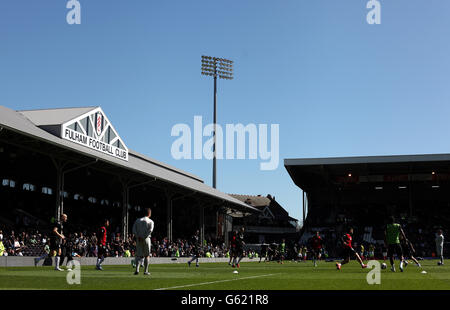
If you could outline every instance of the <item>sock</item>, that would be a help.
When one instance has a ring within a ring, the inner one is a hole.
[[[139,272],[140,267],[141,263],[141,260],[137,258],[135,259],[136,261],[136,272]]]
[[[144,262],[144,269],[147,274],[148,271],[149,261],[149,257],[145,257]]]
[[[103,262],[105,259],[104,257],[101,257],[99,262],[98,265],[100,266]]]
[[[55,259],[55,269],[58,269],[60,266],[60,258],[61,260],[60,256],[56,256]]]
[[[101,259],[99,258],[97,258],[97,261],[96,266],[98,267],[100,264]]]

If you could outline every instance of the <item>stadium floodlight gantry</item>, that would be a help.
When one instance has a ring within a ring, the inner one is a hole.
[[[216,166],[216,137],[217,111],[217,78],[224,79],[233,80],[233,61],[227,59],[208,56],[202,56],[202,61],[201,74],[204,75],[213,77],[214,84],[213,117],[214,130],[213,137],[213,178],[212,176],[213,184],[212,183],[213,188],[217,188],[216,177],[217,179]]]
[[[0,106],[0,196],[2,204],[2,213],[0,220],[14,222],[12,216],[8,218],[8,212],[24,212],[45,222],[64,213],[71,215],[71,223],[87,226],[91,223],[97,224],[103,217],[109,217],[125,238],[130,231],[129,223],[136,218],[144,207],[151,207],[156,224],[155,230],[162,237],[167,237],[171,240],[184,232],[190,234],[198,228],[203,236],[208,229],[216,236],[222,235],[226,232],[219,231],[215,216],[218,209],[227,209],[250,213],[259,211],[234,198],[207,185],[197,176],[178,169],[129,149],[100,107],[71,108],[19,111]],[[191,221],[185,220],[188,215]]]

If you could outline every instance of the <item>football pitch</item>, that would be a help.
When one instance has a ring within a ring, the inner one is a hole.
[[[286,262],[282,265],[275,262],[264,263],[252,262],[242,263],[237,274],[233,273],[233,269],[225,263],[203,263],[198,268],[194,266],[190,267],[185,264],[150,265],[151,276],[144,276],[142,269],[140,275],[135,275],[132,266],[121,266],[105,265],[103,271],[96,271],[93,266],[81,266],[81,283],[69,285],[66,280],[67,272],[54,271],[52,267],[16,267],[0,268],[0,289],[19,290],[27,289],[32,290],[145,290],[430,290],[450,290],[450,267],[446,265],[437,267],[436,260],[422,262],[423,268],[421,269],[410,263],[403,273],[399,271],[397,262],[397,272],[391,272],[389,267],[385,270],[381,270],[381,284],[369,285],[365,279],[370,270],[361,268],[355,261],[343,266],[342,270],[337,271],[333,262],[320,262],[318,267],[313,267],[311,262]],[[420,273],[423,269],[427,273]]]

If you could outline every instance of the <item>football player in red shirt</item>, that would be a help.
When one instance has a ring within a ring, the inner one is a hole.
[[[336,266],[338,270],[340,270],[342,265],[343,265],[349,262],[352,255],[355,255],[362,268],[367,268],[367,265],[364,264],[361,259],[358,253],[353,249],[352,244],[352,240],[353,228],[350,228],[347,234],[346,234],[342,237],[343,247],[343,254],[344,260],[340,263],[336,263]]]
[[[106,249],[107,233],[107,229],[109,226],[109,220],[106,219],[104,222],[104,225],[99,228],[98,235],[98,255],[96,267],[97,270],[104,270],[101,266],[105,258],[106,254]]]
[[[314,235],[311,239],[311,246],[313,250],[313,259],[314,267],[317,267],[317,260],[320,260],[322,247],[322,239],[319,232],[317,231],[315,237]]]

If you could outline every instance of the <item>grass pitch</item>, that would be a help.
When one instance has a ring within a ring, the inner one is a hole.
[[[389,268],[381,271],[381,285],[369,285],[366,280],[368,269],[362,269],[355,261],[343,266],[341,271],[336,270],[335,263],[329,262],[320,262],[318,267],[313,267],[311,262],[286,262],[282,265],[275,262],[266,263],[250,262],[241,264],[237,274],[233,274],[233,269],[225,263],[203,263],[197,269],[195,266],[189,267],[185,264],[150,265],[151,276],[144,276],[142,270],[140,275],[134,275],[132,266],[111,266],[105,265],[103,271],[96,271],[93,266],[82,266],[81,273],[81,284],[75,284],[69,285],[66,281],[67,272],[54,271],[52,267],[16,267],[0,268],[0,289],[19,290],[25,289],[32,290],[131,290],[138,289],[153,290],[157,289],[172,290],[346,290],[450,290],[450,266],[438,266],[434,261],[423,261],[421,269],[410,263],[402,274],[398,269],[398,261],[396,273],[391,272]],[[426,270],[426,275],[420,272]]]

